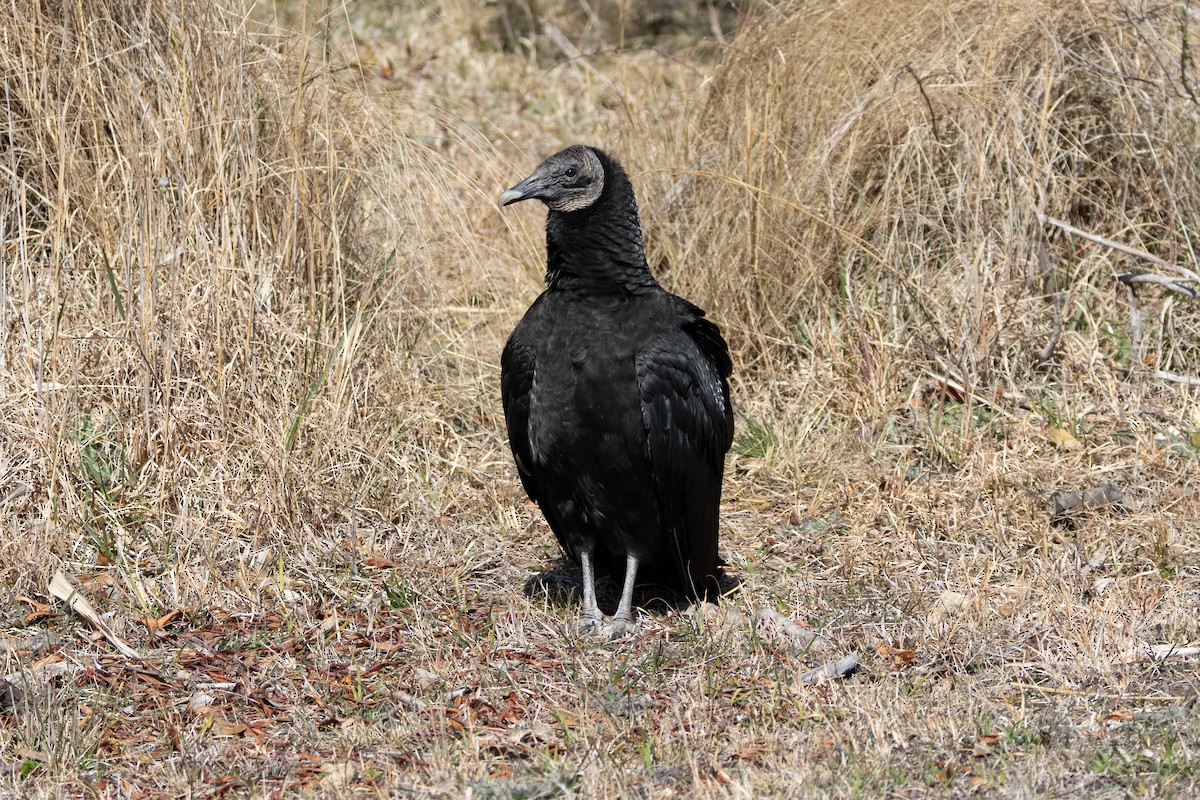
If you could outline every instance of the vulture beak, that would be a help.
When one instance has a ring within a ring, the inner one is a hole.
[[[536,171],[519,183],[501,194],[498,199],[499,206],[506,206],[520,201],[538,197],[542,178],[540,171]]]
[[[498,201],[500,206],[505,206],[528,198],[521,189],[521,183],[504,192],[500,195]]]

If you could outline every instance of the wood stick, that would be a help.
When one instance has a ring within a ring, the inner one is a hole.
[[[803,684],[818,684],[830,680],[847,676],[859,666],[860,661],[857,653],[851,653],[835,661],[828,662],[817,668],[803,673],[798,677],[798,681]]]
[[[1184,657],[1200,655],[1200,646],[1192,645],[1161,644],[1150,646],[1150,650],[1155,658],[1163,659],[1169,657]]]
[[[1170,269],[1179,269],[1186,273],[1190,271],[1177,267],[1162,259],[1147,252],[1096,234],[1085,231],[1055,217],[1045,216],[1044,221],[1069,233],[1079,236],[1095,243],[1103,245],[1140,259],[1148,261]]]
[[[1139,695],[1105,694],[1075,690],[1067,688],[1049,687],[1018,682],[1013,684],[1016,688],[1036,690],[1047,693],[1086,697],[1098,700],[1136,701],[1175,702],[1184,701],[1184,697],[1171,695],[1157,696]]]
[[[964,395],[970,397],[976,402],[988,408],[1009,420],[1016,420],[1015,416],[995,403],[977,393],[970,391],[961,383],[954,380],[947,375],[940,375],[928,369],[923,369],[926,375]]]
[[[1154,378],[1187,385],[1200,387],[1200,377],[1196,377],[1176,374],[1163,371],[1154,371],[1150,376]]]
[[[1118,276],[1118,280],[1127,285],[1138,283],[1151,283],[1159,285],[1166,289],[1182,294],[1193,299],[1200,298],[1200,290],[1181,284],[1179,278],[1152,274],[1136,273],[1125,273]]]
[[[54,573],[47,590],[49,594],[67,604],[70,609],[96,627],[107,640],[119,651],[128,658],[141,659],[141,655],[126,643],[107,626],[96,612],[86,597],[79,592],[60,569]]]

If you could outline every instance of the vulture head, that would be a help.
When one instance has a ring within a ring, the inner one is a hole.
[[[526,178],[500,195],[499,203],[504,206],[524,200],[535,199],[542,200],[551,211],[566,212],[578,211],[589,207],[599,199],[604,189],[605,177],[604,167],[598,155],[592,148],[581,145],[573,145],[547,158]]]

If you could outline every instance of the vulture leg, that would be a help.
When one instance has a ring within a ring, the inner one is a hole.
[[[634,622],[632,612],[632,599],[638,566],[638,558],[630,552],[627,556],[626,569],[623,586],[618,608],[612,619],[610,638],[618,638],[632,631],[634,627]]]
[[[596,598],[594,564],[593,565],[594,542],[589,542],[580,548],[579,558],[582,569],[583,587],[583,606],[581,615],[577,625],[577,631],[581,634],[598,628],[603,620],[603,616],[598,606]]]

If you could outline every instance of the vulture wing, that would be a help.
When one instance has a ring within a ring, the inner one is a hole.
[[[535,361],[532,349],[519,339],[519,328],[507,342],[501,357],[501,382],[502,400],[510,445],[522,484],[529,498],[537,503],[559,542],[572,559],[578,561],[578,555],[570,544],[551,504],[545,500],[543,487],[539,486],[537,472],[546,468],[538,464],[532,443],[531,398],[535,376]]]
[[[679,576],[698,597],[716,588],[714,578],[718,563],[718,518],[724,457],[732,441],[733,423],[727,380],[731,367],[727,347],[716,325],[703,318],[703,312],[688,303],[691,318],[676,334],[649,344],[637,357],[637,376],[648,446],[668,548],[674,555]]]
[[[518,469],[519,476],[527,494],[535,502],[539,501],[537,489],[533,474],[534,465],[530,433],[530,401],[535,371],[535,364],[532,350],[513,335],[507,342],[501,357],[501,382],[502,400],[510,446]]]

